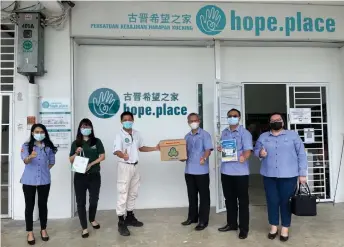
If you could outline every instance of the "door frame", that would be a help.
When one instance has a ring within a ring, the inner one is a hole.
[[[327,115],[328,147],[328,151],[332,150],[332,142],[330,137],[332,136],[331,115],[331,107],[329,103],[328,103],[330,87],[330,83],[326,82],[242,82],[243,87],[242,94],[242,125],[246,128],[245,102],[245,85],[249,85],[251,84],[255,85],[276,84],[284,84],[286,87],[286,99],[287,99],[286,103],[287,115],[289,116],[290,102],[289,87],[291,86],[312,87],[317,86],[326,88],[326,105]],[[321,199],[321,202],[333,202],[334,189],[333,180],[334,179],[332,157],[332,152],[329,152],[329,170],[330,176],[329,174],[330,184],[330,199]],[[286,119],[288,125],[288,129],[290,129],[290,118]]]
[[[325,87],[326,89],[326,106],[327,118],[328,144],[329,173],[329,177],[330,181],[329,185],[330,187],[330,198],[326,199],[320,199],[320,202],[333,202],[334,188],[333,183],[334,173],[333,175],[332,151],[331,153],[332,147],[332,138],[329,138],[332,136],[331,119],[331,108],[329,102],[328,104],[330,83],[322,82],[324,83],[314,83],[310,82],[306,83],[298,83],[292,82],[294,83],[287,83],[286,87],[287,93],[287,104],[288,120],[287,118],[288,125],[288,129],[290,129],[290,119],[289,115],[290,109],[290,102],[289,87],[296,87],[294,86],[303,87]],[[325,183],[326,181],[326,175],[325,177]],[[326,189],[326,185],[325,184],[325,189]],[[325,196],[326,194],[326,190],[325,191]]]
[[[219,93],[221,84],[225,84],[232,88],[240,87],[241,93],[239,101],[241,110],[243,109],[243,97],[242,99],[243,91],[243,84],[235,82],[219,80],[216,79],[214,82],[215,83],[214,98],[214,144],[215,150],[218,144],[218,142],[220,139],[222,131],[221,126],[221,116],[219,111],[221,107],[221,97],[219,97]],[[216,149],[215,154],[215,182],[216,204],[216,213],[218,213],[226,211],[224,195],[223,194],[221,180],[221,163],[220,159],[221,159],[219,152],[218,153]],[[223,205],[219,205],[221,200],[223,203]],[[223,198],[220,198],[220,194],[221,196]]]
[[[4,96],[9,96],[9,129],[8,160],[8,182],[7,186],[8,190],[8,214],[2,214],[1,213],[0,218],[12,218],[13,216],[13,164],[13,143],[14,133],[13,128],[14,124],[14,102],[13,98],[14,94],[13,92],[1,92],[1,97]],[[0,124],[2,121],[2,116],[0,116]],[[2,98],[1,101],[2,103]]]

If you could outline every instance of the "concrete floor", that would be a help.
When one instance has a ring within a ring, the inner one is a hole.
[[[101,225],[102,229],[96,230],[90,229],[90,237],[87,239],[82,239],[80,235],[80,228],[78,218],[48,221],[48,230],[51,240],[44,244],[39,238],[39,223],[35,223],[36,246],[63,247],[131,247],[139,246],[142,247],[177,247],[212,246],[216,247],[229,246],[257,247],[266,246],[292,246],[301,247],[305,246],[318,247],[344,247],[344,204],[338,204],[334,207],[330,204],[320,204],[318,207],[318,217],[294,217],[290,234],[290,240],[286,243],[282,243],[277,239],[272,241],[267,239],[266,235],[269,229],[267,221],[266,210],[265,206],[251,206],[251,230],[248,239],[244,240],[239,240],[234,232],[221,233],[216,230],[225,223],[225,214],[216,214],[213,209],[211,214],[209,227],[203,231],[197,232],[193,230],[194,226],[184,227],[179,224],[185,219],[187,209],[183,208],[171,209],[137,210],[136,216],[146,224],[143,228],[130,228],[132,235],[128,237],[119,236],[117,229],[117,219],[115,211],[99,211],[97,219]],[[1,234],[2,242],[1,247],[18,247],[27,246],[24,222],[20,221],[2,220],[2,230]]]

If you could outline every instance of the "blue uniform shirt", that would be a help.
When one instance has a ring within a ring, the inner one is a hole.
[[[296,131],[284,130],[278,136],[274,136],[271,132],[266,132],[261,135],[257,141],[254,150],[255,155],[259,157],[260,150],[264,147],[267,153],[267,157],[262,158],[261,173],[264,176],[268,177],[287,178],[299,176],[307,176],[308,163],[304,145],[301,139]]]
[[[249,150],[253,150],[252,137],[251,133],[242,126],[240,125],[233,131],[228,128],[224,129],[221,136],[221,141],[224,140],[231,140],[235,139],[236,141],[237,149],[238,161],[234,162],[233,161],[229,162],[222,162],[221,167],[221,173],[226,175],[239,176],[249,175],[249,163],[247,159],[243,164],[239,162],[240,155],[245,151]]]
[[[48,147],[44,147],[44,144],[42,144],[42,147],[34,146],[33,149],[37,154],[37,156],[31,160],[31,162],[25,165],[25,168],[22,177],[20,181],[22,184],[36,186],[42,185],[46,185],[51,183],[51,179],[49,165],[55,165],[55,153]],[[22,145],[21,155],[22,161],[30,155],[28,149],[29,148],[28,143]]]
[[[185,173],[190,174],[196,175],[209,174],[209,158],[201,166],[200,160],[203,156],[206,150],[213,150],[213,146],[210,134],[204,130],[199,127],[197,131],[194,135],[191,131],[185,136],[187,149],[187,157],[188,157],[186,162]]]

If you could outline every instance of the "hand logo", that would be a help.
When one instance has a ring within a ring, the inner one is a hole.
[[[106,88],[100,88],[93,92],[89,98],[89,108],[90,110],[96,117],[101,118],[110,118],[115,115],[118,111],[120,107],[120,100],[118,96],[113,90]]]
[[[224,13],[221,9],[216,6],[212,5],[207,5],[199,10],[198,15],[197,13],[196,19],[197,25],[201,32],[208,35],[214,35],[218,34],[225,28],[226,22],[226,17]]]
[[[114,96],[111,92],[107,91],[104,93],[105,92],[101,92],[98,99],[97,98],[93,98],[93,106],[96,113],[100,116],[104,116],[106,114],[113,115],[115,114],[110,113],[110,109],[111,109],[115,102]]]
[[[221,20],[221,16],[219,15],[219,11],[212,7],[211,9],[207,9],[206,11],[206,15],[205,16],[203,15],[200,16],[202,26],[204,31],[209,32],[217,31],[217,27],[218,27]]]

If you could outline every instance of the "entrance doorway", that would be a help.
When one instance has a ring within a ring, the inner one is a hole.
[[[285,121],[285,128],[296,131],[304,143],[308,159],[308,183],[312,193],[317,196],[323,201],[331,200],[329,162],[328,129],[327,102],[327,91],[326,85],[322,85],[310,84],[306,85],[294,84],[270,84],[248,83],[243,85],[244,107],[244,121],[243,123],[252,134],[254,146],[260,134],[269,130],[268,126],[269,116],[272,112],[280,112]],[[265,196],[260,169],[261,163],[258,158],[252,155],[250,162],[250,201],[251,205],[266,205]],[[295,118],[295,111],[297,115],[298,110],[304,111],[309,113],[309,117],[303,116],[303,120]],[[310,131],[314,137],[305,139],[305,135],[310,135]]]
[[[269,123],[269,115],[273,112],[280,112],[286,120],[287,112],[287,95],[286,84],[244,84],[244,111],[245,115],[244,124],[249,131],[251,132],[253,140],[253,146],[261,134],[269,130],[268,121]],[[250,205],[264,205],[266,204],[262,178],[260,174],[260,169],[261,163],[259,159],[253,155],[250,157],[250,188],[249,192],[250,196]]]

